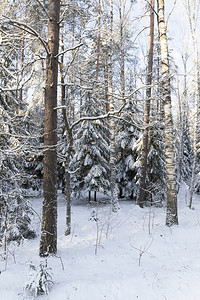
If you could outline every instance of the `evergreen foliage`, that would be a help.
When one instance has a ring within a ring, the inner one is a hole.
[[[108,133],[108,129],[106,126],[106,121],[83,121],[81,125],[78,129],[76,135],[74,146],[74,155],[70,164],[73,168],[78,170],[74,175],[72,181],[72,189],[74,193],[86,191],[94,191],[103,193],[107,193],[109,189],[109,156]],[[89,96],[85,104],[85,114],[88,116],[93,116],[103,114],[100,106],[98,107],[92,96]]]
[[[26,284],[24,288],[28,293],[29,294],[35,297],[37,297],[40,295],[48,295],[51,287],[53,283],[52,278],[52,274],[51,269],[47,264],[47,260],[43,261],[45,262],[40,262],[40,263],[37,267],[31,263],[29,266],[30,271],[29,276],[28,282]]]
[[[140,146],[138,143],[140,134],[140,129],[139,131],[135,125],[141,123],[137,123],[138,119],[134,120],[134,114],[139,112],[139,110],[135,103],[130,100],[126,106],[124,114],[121,116],[124,121],[120,121],[118,127],[118,133],[116,137],[118,158],[117,156],[117,181],[120,193],[120,197],[130,197],[136,199],[137,195],[137,191],[138,169],[137,161],[138,157],[138,153]]]

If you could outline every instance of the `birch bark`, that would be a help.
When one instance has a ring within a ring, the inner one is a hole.
[[[113,117],[110,117],[109,123],[110,127],[110,179],[111,197],[111,201],[112,211],[115,212],[118,210],[118,192],[116,184],[116,167],[115,146],[115,121]],[[109,110],[111,113],[114,112],[114,99],[113,95],[112,72],[112,56],[113,36],[113,0],[110,0],[110,39],[108,55],[108,81],[109,101]]]
[[[158,21],[159,35],[161,54],[162,83],[163,97],[164,114],[165,130],[164,128],[165,136],[165,148],[166,170],[167,197],[166,226],[170,226],[178,224],[177,203],[176,179],[175,162],[175,151],[173,141],[173,126],[172,115],[171,100],[170,81],[169,68],[168,49],[168,45],[166,33],[167,32],[164,14],[164,0],[157,0],[158,8]]]
[[[190,191],[189,208],[192,208],[192,204],[194,189],[195,179],[197,164],[198,149],[197,144],[199,140],[200,134],[199,135],[200,127],[200,95],[199,86],[200,82],[199,73],[199,56],[197,44],[197,38],[195,25],[196,21],[196,16],[195,12],[196,2],[197,1],[193,0],[193,11],[191,12],[190,4],[188,0],[187,3],[188,17],[189,19],[190,29],[192,37],[193,44],[195,57],[195,102],[194,123],[193,142],[194,158],[192,170],[192,176],[190,186]]]

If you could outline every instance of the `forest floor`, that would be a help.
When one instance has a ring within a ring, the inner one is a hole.
[[[187,206],[189,192],[184,185],[180,190],[178,195],[179,211],[179,225],[169,228],[165,226],[165,209],[157,207],[147,207],[141,209],[130,201],[121,201],[119,213],[110,214],[109,205],[101,204],[97,205],[81,204],[77,201],[72,207],[72,234],[66,237],[64,233],[65,227],[65,202],[63,196],[59,196],[58,213],[58,256],[48,258],[47,264],[51,269],[54,284],[51,288],[49,295],[41,296],[37,299],[46,300],[136,300],[200,300],[200,196],[195,194],[193,203],[194,209],[190,210]],[[38,255],[40,226],[40,217],[36,214],[33,218],[33,224],[39,236],[32,240],[26,240],[19,246],[13,244],[9,246],[9,253],[6,261],[0,260],[0,300],[35,299],[34,297],[26,293],[23,288],[29,280],[30,272],[29,268],[30,262],[37,267],[43,260]],[[41,215],[42,198],[32,198],[33,208]]]

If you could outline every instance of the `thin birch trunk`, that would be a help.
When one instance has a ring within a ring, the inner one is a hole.
[[[149,130],[150,112],[151,90],[152,79],[153,57],[154,35],[154,0],[151,0],[151,4],[150,23],[150,28],[149,47],[148,58],[147,79],[147,85],[146,96],[147,100],[145,101],[144,114],[144,123],[143,142],[142,154],[141,163],[141,170],[140,185],[138,201],[139,205],[142,209],[145,198],[146,184],[147,162],[148,150]]]
[[[25,52],[25,30],[23,30],[22,34],[21,49],[20,66],[19,82],[22,81],[23,75],[24,71],[23,73],[24,64]],[[18,107],[17,109],[19,113],[19,109],[20,110],[22,106],[23,93],[23,89],[22,87],[18,90],[16,90],[16,99],[20,101],[18,103]],[[24,18],[26,18],[26,6],[25,9]],[[16,68],[18,71],[18,62]]]
[[[99,0],[98,15],[98,30],[97,45],[97,58],[96,73],[96,79],[98,82],[99,70],[99,66],[100,52],[100,48],[101,32],[101,0]]]
[[[109,120],[110,130],[110,179],[111,197],[111,201],[112,211],[115,212],[118,210],[118,192],[116,184],[116,165],[115,144],[115,122],[114,118],[111,117]],[[112,68],[112,64],[113,34],[113,0],[110,0],[110,38],[108,56],[108,80],[109,100],[109,111],[112,112],[114,111],[114,106],[113,87],[112,79],[113,73]]]
[[[182,101],[180,93],[179,85],[179,81],[178,83],[177,90],[178,101],[179,119],[179,131],[180,143],[178,152],[178,171],[177,180],[178,186],[179,188],[182,178],[182,172],[183,150],[183,118],[182,103],[181,103]]]
[[[66,224],[65,235],[69,235],[71,232],[71,189],[70,185],[71,177],[69,171],[69,167],[71,155],[73,144],[72,130],[69,128],[69,123],[67,119],[66,104],[66,99],[65,101],[66,96],[65,89],[63,65],[64,63],[64,54],[62,54],[61,59],[60,66],[61,86],[61,93],[62,113],[62,118],[64,127],[64,131],[68,132],[67,133],[67,138],[68,146],[67,155],[64,167],[65,186],[66,206]],[[64,52],[64,37],[62,32],[61,37],[61,52],[65,53]]]
[[[173,141],[173,124],[172,119],[171,98],[170,83],[169,70],[168,47],[166,32],[166,27],[164,15],[164,0],[157,0],[158,6],[158,20],[159,34],[161,54],[161,59],[162,81],[163,98],[165,129],[164,128],[165,136],[165,148],[166,170],[167,197],[166,226],[170,226],[178,224],[177,205],[176,177],[175,162],[175,151]]]
[[[120,68],[120,72],[121,90],[121,94],[122,100],[124,103],[125,89],[125,59],[124,42],[124,28],[122,12],[122,0],[120,0],[119,14],[120,20],[120,45],[121,55]]]
[[[8,200],[6,200],[5,209],[5,214],[4,229],[4,234],[3,238],[4,244],[4,260],[6,259],[7,255],[7,237],[8,221]]]
[[[24,64],[25,50],[25,31],[23,31],[22,41],[21,56],[21,65],[20,70],[21,68],[20,73],[20,78],[22,81],[23,73]],[[19,109],[21,105],[22,105],[23,95],[23,89],[21,86],[19,93],[19,99],[20,103],[19,104]]]
[[[109,111],[109,107],[108,92],[108,57],[107,59],[108,55],[106,50],[105,52],[105,56],[104,69],[104,78],[105,94],[105,103],[106,113],[110,112]]]
[[[69,106],[69,115],[68,120],[69,118],[69,123],[71,122],[72,114],[72,105],[73,89],[73,84],[70,88]],[[74,47],[75,33],[75,29],[74,18],[73,16],[72,32],[72,48]],[[72,63],[70,67],[70,82],[72,85],[74,75],[73,74],[73,63]],[[72,49],[72,59],[71,61],[73,62],[74,56],[74,52]]]
[[[197,164],[197,155],[198,157],[197,148],[197,144],[199,140],[199,136],[200,118],[199,114],[200,114],[200,101],[199,83],[200,85],[199,70],[199,56],[197,44],[197,38],[195,26],[196,19],[195,12],[195,1],[193,1],[193,12],[191,12],[189,1],[188,2],[188,16],[190,25],[190,29],[192,37],[194,50],[195,58],[195,106],[194,121],[193,142],[194,159],[193,163],[192,172],[192,176],[190,186],[190,191],[189,208],[192,208],[192,204],[194,189],[195,179]]]
[[[65,185],[66,203],[67,207],[66,212],[66,226],[65,235],[69,235],[71,232],[71,189],[70,185],[71,181],[71,177],[68,169],[65,169],[65,181],[66,187]],[[69,168],[70,161],[73,144],[72,131],[71,133],[71,129],[68,133],[68,144],[69,142],[68,149],[66,164],[66,167]]]

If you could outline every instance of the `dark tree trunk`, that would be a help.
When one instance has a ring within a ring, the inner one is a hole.
[[[57,106],[57,88],[58,66],[58,60],[57,56],[59,47],[59,26],[60,4],[60,0],[49,0],[48,3],[49,14],[50,18],[48,22],[48,47],[49,53],[47,54],[46,65],[46,74],[45,97],[44,133],[44,177],[43,198],[44,196],[43,204],[42,227],[40,243],[40,256],[46,256],[50,254],[55,254],[57,250],[57,186],[56,188],[57,180],[56,172],[57,164],[57,110],[55,109]]]
[[[91,201],[91,191],[89,191],[88,194],[88,202],[90,205]]]
[[[142,155],[141,164],[141,170],[140,185],[138,201],[139,205],[142,209],[145,198],[146,184],[147,162],[148,150],[149,128],[150,107],[151,89],[150,85],[152,84],[152,76],[153,58],[153,54],[154,32],[154,0],[151,0],[151,4],[150,25],[150,31],[149,48],[148,59],[147,80],[147,85],[146,96],[147,100],[145,101],[144,116],[144,122],[143,143]]]
[[[94,202],[97,202],[97,193],[98,192],[94,191]]]

